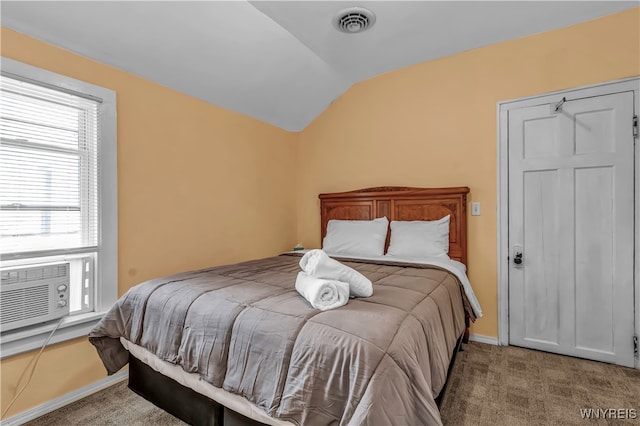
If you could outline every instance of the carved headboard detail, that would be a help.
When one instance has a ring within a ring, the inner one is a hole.
[[[467,202],[466,198],[471,189],[467,187],[437,188],[388,187],[375,187],[346,192],[325,194],[319,194],[321,205],[321,236],[324,240],[328,221],[332,219],[353,220],[369,220],[385,216],[391,221],[396,220],[406,221],[419,220],[437,220],[447,215],[451,215],[450,222],[449,257],[467,264],[467,217],[466,210]],[[385,253],[389,243],[389,234],[388,232]]]

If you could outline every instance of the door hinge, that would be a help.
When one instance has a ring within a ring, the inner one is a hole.
[[[639,116],[635,115],[633,117],[633,134],[634,138],[638,138],[639,134],[638,125],[638,117]]]
[[[639,336],[635,335],[633,336],[634,354],[634,355],[637,359],[639,354],[638,351],[639,351],[638,346],[638,337]]]

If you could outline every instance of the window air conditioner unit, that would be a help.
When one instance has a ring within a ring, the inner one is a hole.
[[[0,327],[2,332],[52,320],[66,316],[69,312],[70,263],[57,263],[0,270],[1,282],[0,291],[1,309],[0,313],[1,319]]]

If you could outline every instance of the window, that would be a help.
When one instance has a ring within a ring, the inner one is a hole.
[[[68,270],[68,293],[51,302],[66,306],[60,316],[68,316],[58,341],[86,333],[102,312],[110,307],[117,295],[117,225],[115,111],[115,92],[10,60],[2,57],[2,76],[0,80],[0,253],[2,257],[3,285],[10,282],[15,284],[21,274],[47,273],[53,266],[64,265]],[[3,325],[14,323],[2,332],[2,356],[28,349],[26,343],[54,326],[46,315],[38,317],[39,308],[28,308],[32,319],[23,327],[20,316],[2,316]]]

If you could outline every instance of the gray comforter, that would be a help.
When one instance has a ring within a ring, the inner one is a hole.
[[[313,309],[294,289],[299,257],[282,255],[275,257],[184,273],[142,283],[127,292],[90,333],[89,340],[96,348],[109,374],[113,374],[128,362],[128,354],[119,341],[120,336],[143,347],[165,361],[180,365],[186,371],[200,374],[203,380],[232,393],[241,395],[265,410],[270,416],[302,425],[439,425],[441,421],[434,399],[443,387],[449,362],[457,340],[465,328],[464,312],[465,300],[459,281],[449,272],[432,267],[358,261],[344,261],[374,282],[374,296],[364,299],[352,299],[344,307],[324,312]]]

